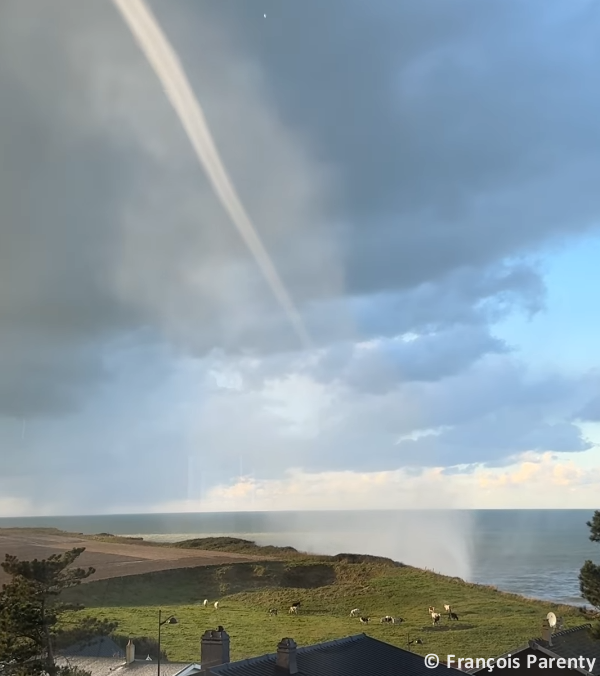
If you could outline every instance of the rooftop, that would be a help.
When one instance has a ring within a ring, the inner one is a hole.
[[[318,644],[297,648],[298,676],[388,676],[392,674],[402,674],[402,676],[429,676],[437,670],[425,668],[424,657],[370,637],[363,633],[345,638]],[[276,653],[226,664],[211,668],[211,675],[218,676],[275,676],[279,673],[275,667]],[[447,673],[448,669],[444,664],[436,668]],[[458,670],[450,669],[451,674],[461,674]]]
[[[155,676],[157,672],[157,660],[146,659],[146,654],[138,652],[133,663],[126,664],[125,651],[109,636],[99,636],[87,641],[80,642],[60,651],[60,657],[56,659],[59,666],[75,666],[90,672],[94,676],[119,676],[132,673],[136,676]],[[200,671],[199,665],[161,660],[161,676],[191,676]],[[197,667],[195,672],[193,666]]]
[[[546,652],[550,652],[557,657],[570,658],[596,658],[596,662],[591,673],[595,675],[600,675],[600,640],[593,639],[590,633],[591,625],[590,623],[567,629],[557,632],[552,635],[552,644],[550,645],[541,638],[537,638],[530,642],[529,646],[533,648],[541,648]]]
[[[63,657],[56,659],[57,665],[64,666],[78,667],[90,672],[94,676],[125,676],[129,674],[137,676],[156,676],[157,670],[157,662],[143,659],[137,659],[130,664],[126,664],[124,658],[89,656]],[[161,676],[192,676],[200,671],[200,665],[192,665],[188,662],[184,663],[167,662],[161,661]]]
[[[527,644],[503,654],[494,659],[498,660],[502,657],[515,656],[524,651],[535,650],[542,652],[551,657],[561,658],[580,658],[588,659],[597,658],[591,672],[584,669],[582,673],[592,673],[595,676],[600,676],[600,640],[594,640],[590,634],[591,625],[590,623],[552,633],[552,646],[542,638],[531,639]],[[487,671],[487,668],[478,668],[470,670],[472,674]]]

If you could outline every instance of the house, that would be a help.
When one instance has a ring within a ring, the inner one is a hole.
[[[336,640],[300,647],[290,638],[283,638],[276,647],[276,652],[235,662],[230,662],[230,637],[220,625],[216,630],[207,630],[200,639],[200,663],[183,663],[161,662],[160,676],[380,676],[432,676],[432,671],[441,670],[449,676],[464,676],[463,672],[441,665],[433,669],[426,668],[424,657],[370,637],[363,633]],[[115,647],[109,639],[104,638],[87,647],[76,646],[62,654],[58,661],[60,666],[76,666],[89,672],[94,676],[156,676],[158,664],[142,655],[136,658],[134,645],[130,642],[127,647],[125,657],[108,654]]]
[[[470,674],[482,676],[496,672],[496,676],[505,669],[513,676],[549,676],[554,674],[564,676],[600,676],[600,641],[593,639],[590,633],[591,625],[587,624],[555,632],[554,633],[545,620],[541,637],[531,640],[527,644],[495,658],[496,664],[491,668],[486,667],[469,670]]]

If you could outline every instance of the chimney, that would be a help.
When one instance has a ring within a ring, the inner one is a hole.
[[[130,639],[126,647],[125,654],[126,652],[126,664],[130,664],[134,662],[135,660],[135,646]]]
[[[298,674],[297,659],[297,655],[296,650],[297,646],[295,642],[292,638],[283,638],[280,642],[277,647],[276,665],[280,674]]]
[[[207,630],[201,638],[201,667],[204,669],[230,662],[230,640],[229,636],[222,626],[219,626],[217,630]]]
[[[542,634],[541,639],[545,642],[550,646],[552,646],[552,629],[547,619],[544,619],[542,625]]]

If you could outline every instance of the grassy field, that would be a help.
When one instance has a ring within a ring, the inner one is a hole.
[[[371,557],[313,557],[288,550],[280,560],[172,570],[87,583],[69,592],[69,598],[84,603],[87,608],[84,612],[119,622],[118,633],[156,637],[158,607],[166,614],[175,614],[180,624],[163,627],[162,645],[171,661],[198,661],[200,635],[207,629],[223,625],[230,635],[232,659],[240,659],[275,651],[277,642],[285,636],[292,636],[300,646],[362,632],[401,647],[406,647],[408,638],[421,638],[424,644],[411,647],[422,655],[431,652],[469,657],[493,657],[523,644],[540,634],[542,620],[550,609],[563,617],[568,628],[588,621],[578,609],[530,600],[434,573]],[[217,549],[225,547],[254,554],[263,548],[248,544],[215,540],[183,545]],[[460,621],[442,620],[439,627],[433,627],[427,610],[430,604],[443,611],[443,603],[451,603]],[[368,626],[348,616],[355,606],[372,619]],[[381,625],[378,619],[387,614],[404,618],[400,625]],[[299,616],[289,616],[286,609],[296,600],[303,602]],[[269,617],[268,608],[279,608],[279,616]],[[212,603],[207,610],[201,604],[206,597]],[[211,605],[216,599],[221,603],[218,612]],[[268,548],[269,556],[277,555],[276,548]]]

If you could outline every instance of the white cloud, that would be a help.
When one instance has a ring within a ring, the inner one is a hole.
[[[490,469],[480,466],[446,473],[443,467],[428,468],[415,474],[408,470],[373,472],[348,471],[309,473],[298,470],[287,470],[282,478],[269,480],[241,477],[230,483],[213,487],[199,500],[181,500],[154,505],[157,512],[204,511],[321,510],[336,509],[359,510],[392,510],[456,509],[561,508],[595,509],[600,485],[600,461],[592,468],[582,468],[566,454],[526,453],[521,460],[507,467]]]

